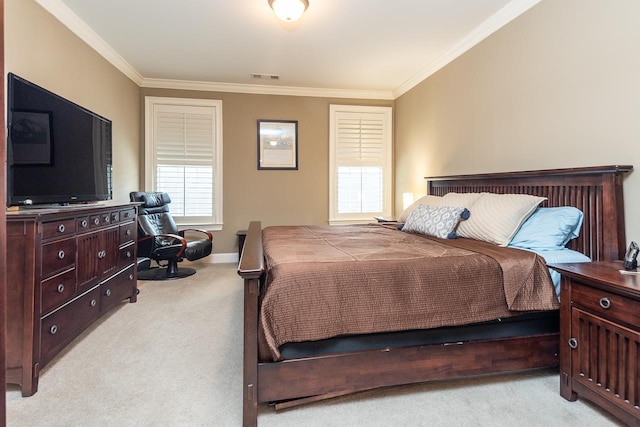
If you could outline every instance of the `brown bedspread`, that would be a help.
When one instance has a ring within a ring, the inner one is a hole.
[[[421,329],[468,324],[512,316],[522,312],[558,309],[558,302],[544,259],[531,252],[501,247],[469,239],[444,240],[406,233],[375,224],[360,226],[290,226],[268,227],[263,230],[264,251],[267,265],[267,276],[261,297],[260,324],[260,339],[269,348],[261,348],[260,355],[263,360],[280,360],[279,346],[285,343],[317,340],[343,335]]]

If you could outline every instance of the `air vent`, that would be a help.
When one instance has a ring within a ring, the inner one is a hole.
[[[251,73],[250,75],[252,79],[256,79],[275,80],[279,80],[280,76],[279,75],[271,74],[255,73]]]

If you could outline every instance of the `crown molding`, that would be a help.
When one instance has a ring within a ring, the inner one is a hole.
[[[108,61],[140,87],[224,92],[297,96],[367,99],[374,99],[393,100],[393,91],[355,90],[294,87],[242,84],[235,84],[164,79],[145,78],[123,58],[105,41],[60,0],[36,0],[36,2]]]
[[[394,100],[392,91],[354,90],[322,88],[314,88],[283,86],[258,85],[248,84],[237,84],[167,79],[144,78],[140,86],[147,88],[157,88],[200,91],[221,92],[276,95],[339,98]]]
[[[143,79],[142,75],[123,58],[105,41],[60,0],[36,0],[37,3],[86,43],[115,67],[139,86],[142,84]]]
[[[470,32],[448,51],[438,57],[437,59],[414,75],[393,91],[394,100],[399,97],[435,73],[492,34],[496,31],[540,2],[540,0],[513,0],[506,5]]]
[[[414,75],[393,91],[294,87],[193,81],[166,79],[145,78],[60,0],[34,0],[120,71],[140,87],[238,93],[339,98],[393,100],[401,96],[467,51],[493,33],[541,1],[539,0],[513,0],[469,33],[452,48]]]

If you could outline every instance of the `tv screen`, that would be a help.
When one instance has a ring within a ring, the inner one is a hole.
[[[7,186],[8,206],[20,205],[57,204],[62,205],[112,199],[112,125],[111,121],[9,72],[8,76]]]

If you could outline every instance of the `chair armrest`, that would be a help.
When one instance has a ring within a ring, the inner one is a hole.
[[[187,240],[182,236],[174,234],[159,234],[155,235],[150,235],[139,238],[137,242],[140,242],[151,239],[155,239],[157,237],[167,238],[172,239],[180,243],[181,248],[175,256],[182,256],[187,247]]]
[[[213,235],[211,232],[204,230],[199,229],[195,229],[189,228],[191,229],[187,229],[181,230],[178,232],[180,236],[184,237],[186,231],[187,232],[195,232],[204,234],[207,236],[208,240],[212,241],[213,237]]]

